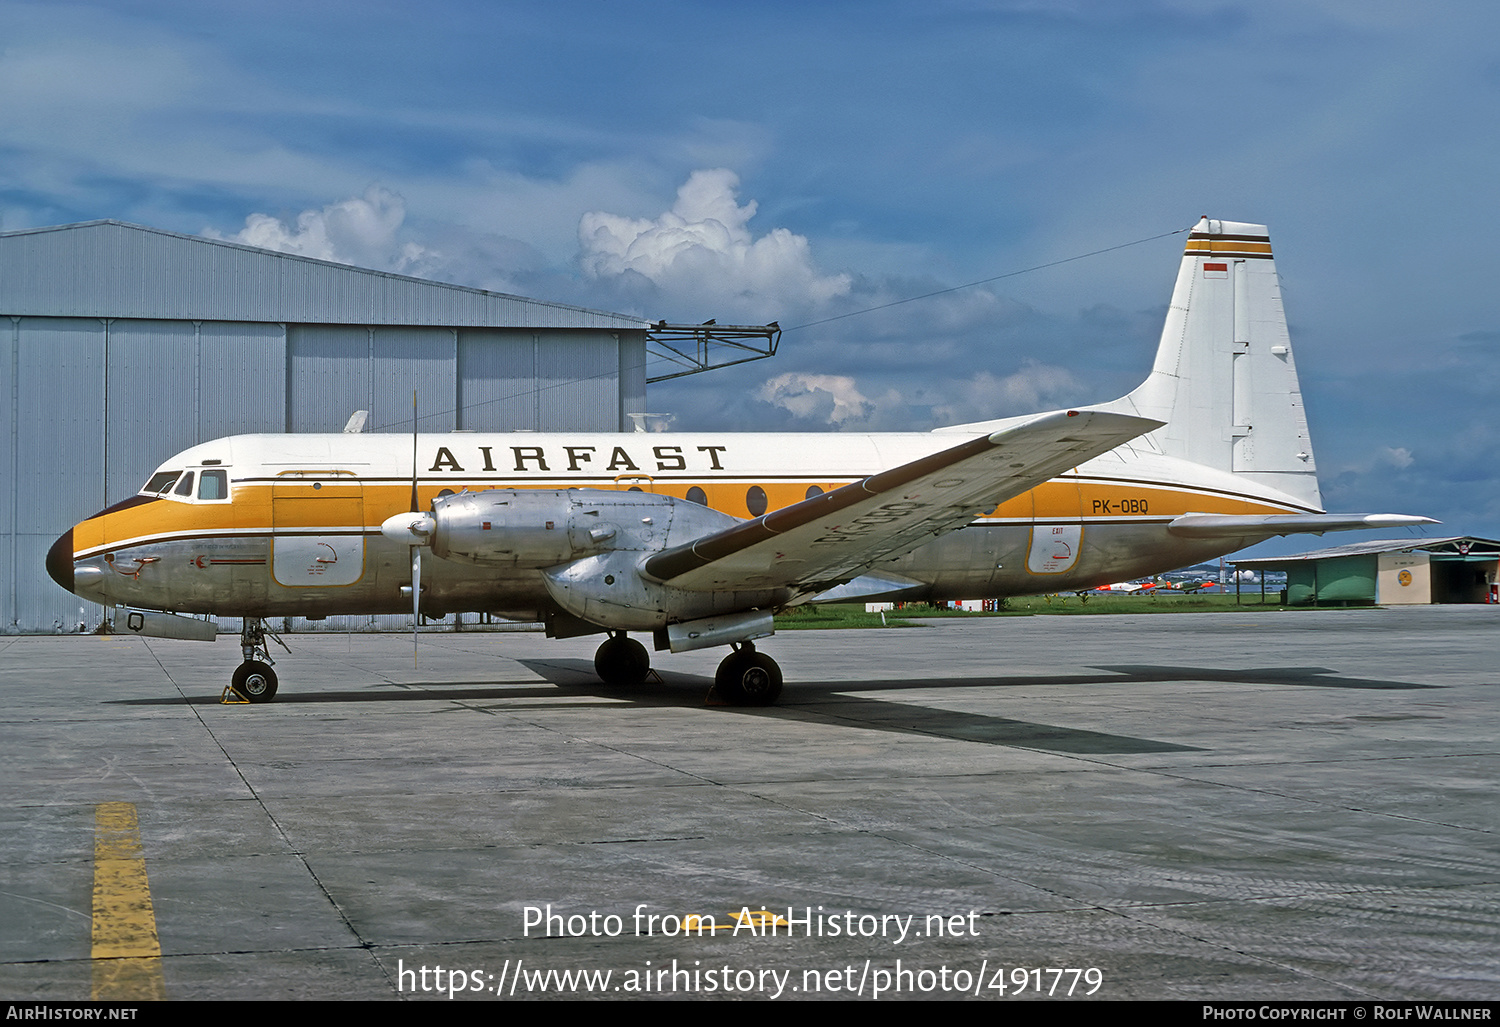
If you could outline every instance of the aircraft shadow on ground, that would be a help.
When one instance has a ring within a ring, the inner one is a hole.
[[[518,661],[547,684],[537,684],[534,678],[471,682],[383,682],[364,688],[321,691],[290,690],[277,697],[277,704],[426,701],[445,700],[469,705],[505,701],[497,710],[585,708],[607,706],[710,708],[736,715],[868,729],[1074,754],[1126,754],[1202,751],[1195,747],[1155,740],[1009,719],[854,694],[887,691],[1185,682],[1214,682],[1366,689],[1421,689],[1437,687],[1418,683],[1341,676],[1322,666],[1233,669],[1147,665],[1097,666],[1098,674],[1034,675],[797,683],[784,691],[779,705],[768,707],[714,706],[708,678],[671,672],[634,689],[609,688],[595,677],[591,660],[570,659]],[[215,704],[218,697],[120,700],[121,705]]]

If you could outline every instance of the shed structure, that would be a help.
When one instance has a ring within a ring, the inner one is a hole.
[[[0,455],[0,633],[92,630],[104,612],[59,589],[43,570],[47,547],[73,523],[135,492],[162,459],[198,443],[235,433],[341,432],[355,410],[369,410],[366,431],[411,432],[414,389],[422,431],[630,430],[630,414],[645,410],[648,322],[635,317],[456,286],[112,221],[99,221],[0,234],[0,388],[9,443]]]
[[[1399,605],[1447,603],[1483,603],[1500,601],[1496,587],[1500,577],[1500,542],[1468,535],[1434,539],[1377,540],[1313,551],[1293,556],[1235,561],[1235,569],[1282,570],[1287,574],[1286,602],[1290,605],[1358,605],[1362,604]]]

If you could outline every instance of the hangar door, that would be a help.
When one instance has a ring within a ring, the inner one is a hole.
[[[1432,603],[1485,603],[1489,601],[1490,584],[1496,580],[1497,560],[1492,553],[1469,555],[1434,553],[1429,557],[1432,583]]]

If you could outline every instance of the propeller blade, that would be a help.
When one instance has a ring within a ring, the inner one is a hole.
[[[414,668],[418,667],[418,631],[420,620],[421,549],[419,544],[413,544],[411,548],[412,566],[411,585],[413,604],[413,648]],[[413,389],[413,422],[412,477],[410,499],[410,514],[419,514],[418,479],[418,423],[417,390]],[[432,529],[424,523],[411,519],[405,529],[418,538]],[[392,519],[387,519],[387,526]]]
[[[414,669],[418,664],[418,629],[420,616],[421,558],[421,550],[419,546],[411,546],[412,564],[413,630],[414,662]]]
[[[410,501],[410,512],[415,513],[419,511],[418,498],[418,432],[417,403],[417,392],[414,388],[413,393],[413,445],[412,468],[412,479]]]

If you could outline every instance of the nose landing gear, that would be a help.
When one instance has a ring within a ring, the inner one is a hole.
[[[269,654],[265,639],[268,634],[284,649],[288,648],[280,639],[266,630],[262,621],[258,618],[245,617],[242,624],[241,645],[244,661],[234,672],[231,683],[232,689],[250,703],[261,703],[273,701],[278,687],[278,677],[272,669],[274,663]]]

